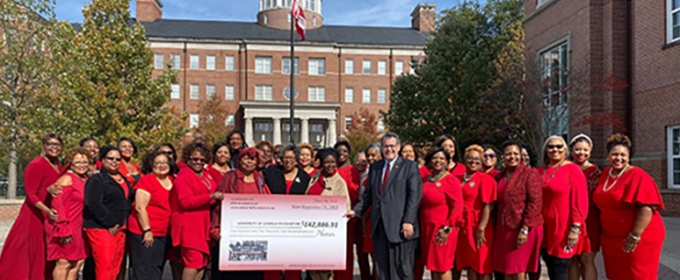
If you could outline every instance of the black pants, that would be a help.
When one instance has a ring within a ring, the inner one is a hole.
[[[409,280],[414,279],[413,272],[415,257],[415,252],[418,242],[418,238],[399,243],[391,243],[386,234],[382,220],[380,220],[374,233],[374,254],[377,263],[378,279],[385,280]]]
[[[166,237],[154,237],[153,245],[147,249],[142,242],[143,238],[143,235],[128,233],[128,243],[130,247],[130,263],[131,271],[130,276],[131,280],[161,280],[163,269],[165,261],[164,261],[166,250]]]
[[[568,276],[569,266],[571,259],[565,259],[556,257],[548,254],[546,250],[542,248],[541,255],[546,264],[548,272],[549,278],[551,280],[568,280]]]

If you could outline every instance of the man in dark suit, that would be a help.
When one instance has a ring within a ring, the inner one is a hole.
[[[345,217],[361,217],[372,205],[371,220],[372,238],[374,242],[374,252],[377,264],[379,280],[413,279],[413,274],[415,251],[419,236],[418,215],[422,191],[422,180],[419,174],[419,169],[416,163],[399,157],[400,143],[399,137],[393,133],[388,133],[381,138],[381,151],[384,159],[374,163],[370,166],[367,184],[367,189],[363,193],[358,204],[351,210],[346,213]]]

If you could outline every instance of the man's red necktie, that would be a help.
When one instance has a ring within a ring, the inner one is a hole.
[[[389,176],[390,170],[390,164],[388,161],[387,164],[384,174],[384,177],[382,183],[382,190],[384,193],[385,189],[386,185],[387,185],[387,181]]]

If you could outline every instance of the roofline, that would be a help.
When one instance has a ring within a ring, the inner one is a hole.
[[[248,44],[284,45],[288,46],[290,45],[290,41],[252,40],[241,39],[235,40],[206,39],[184,38],[177,38],[159,37],[147,36],[148,41],[165,42],[175,42],[214,43]],[[354,48],[391,49],[398,49],[421,50],[425,48],[426,44],[420,45],[383,45],[361,44],[345,44],[334,42],[312,42],[304,41],[302,42],[296,42],[295,46],[319,46],[339,48]]]

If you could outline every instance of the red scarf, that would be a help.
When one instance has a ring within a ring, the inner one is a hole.
[[[321,174],[323,174],[322,172],[318,179],[309,189],[307,193],[307,195],[321,195],[324,190],[326,189],[326,185],[324,176]],[[337,170],[336,170],[329,178],[334,176],[337,174]]]

